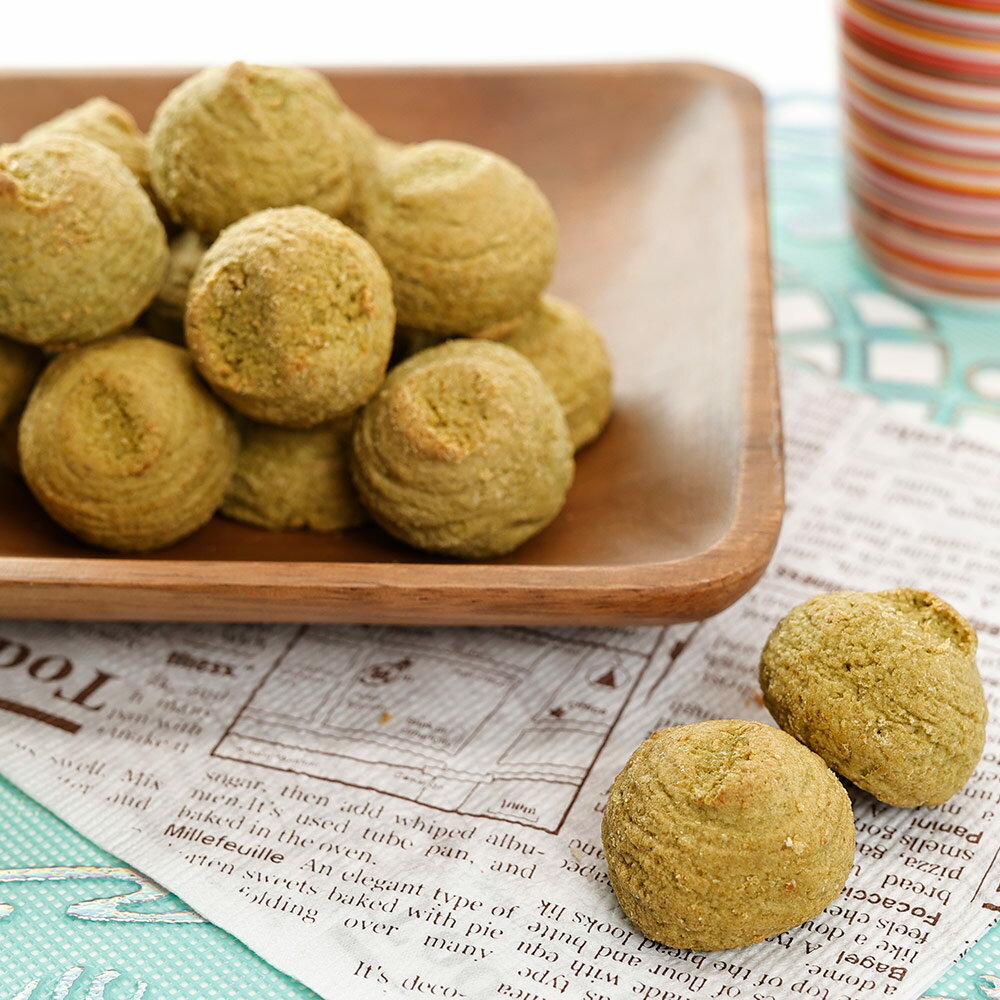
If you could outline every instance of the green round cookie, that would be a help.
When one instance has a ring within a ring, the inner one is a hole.
[[[225,515],[239,521],[269,530],[311,529],[322,532],[332,532],[356,526],[368,519],[359,502],[349,472],[350,439],[355,417],[351,415],[311,429],[301,430],[282,428],[247,421],[241,431],[241,446],[237,467],[228,487],[221,511]]]
[[[34,127],[22,136],[21,142],[31,141],[56,135],[68,135],[93,141],[116,153],[136,178],[149,195],[152,191],[149,166],[149,150],[146,137],[138,127],[132,115],[123,107],[103,97],[95,97],[78,106],[63,112],[55,117]]]
[[[19,461],[17,457],[17,430],[23,409],[32,388],[46,360],[40,350],[0,337],[0,461],[15,473],[19,472]]]
[[[55,135],[20,144],[0,147],[0,334],[22,342],[57,348],[85,343],[127,328],[150,302],[160,285],[167,266],[168,252],[165,233],[153,206],[133,175],[117,155],[93,141],[62,135]]]
[[[397,538],[422,549],[460,557],[483,558],[507,553],[544,528],[561,509],[573,477],[573,451],[565,421],[555,397],[529,362],[511,349],[488,341],[454,340],[423,351],[391,370],[381,390],[362,411],[354,433],[352,473],[362,501],[379,524]]]
[[[348,108],[345,115],[345,137],[352,165],[352,187],[347,207],[337,216],[346,224],[357,231],[361,232],[372,179],[376,172],[382,149],[389,141],[380,137],[368,123]]]
[[[20,424],[19,447],[23,476],[32,492],[53,519],[86,542],[118,551],[142,551],[164,547],[200,528],[218,507],[235,465],[240,440],[232,417],[200,381],[186,350],[144,335],[128,334],[61,354],[48,365],[31,394]]]
[[[902,588],[877,593],[841,592],[820,595],[792,609],[774,629],[762,653],[759,676],[765,703],[780,726],[824,758],[831,768],[882,801],[899,806],[938,805],[962,788],[976,767],[983,750],[987,712],[981,680],[975,662],[977,639],[972,626],[944,601],[925,591]]]
[[[719,720],[659,730],[638,747],[614,782],[603,818],[602,837],[611,883],[623,911],[643,935],[670,947],[710,951],[746,946],[796,926],[820,913],[843,889],[854,861],[855,833],[850,800],[841,784],[820,758],[782,731],[751,721]]]
[[[267,208],[303,204],[337,217],[348,209],[356,187],[355,164],[359,151],[358,125],[327,80],[316,72],[305,69],[236,64],[206,69],[185,80],[167,96],[157,111],[149,133],[153,188],[176,222],[211,239],[225,227],[250,214]]]
[[[311,208],[298,206],[259,212],[227,228],[203,257],[189,289],[186,316],[186,340],[200,371],[220,396],[242,413],[258,421],[290,427],[311,427],[354,411],[372,396],[382,382],[391,350],[395,318],[389,277],[373,249],[347,226]]]
[[[523,321],[503,342],[528,358],[552,389],[565,414],[575,449],[580,449],[599,435],[610,417],[612,405],[610,360],[601,336],[578,308],[551,295],[544,295]]]
[[[194,231],[186,230],[174,237],[169,244],[169,263],[163,282],[142,320],[142,325],[153,335],[177,344],[184,344],[184,320],[188,293],[192,279],[208,247]]]
[[[361,231],[380,254],[391,276],[400,323],[436,333],[497,338],[513,329],[551,280],[556,252],[556,224],[551,207],[537,185],[509,160],[485,150],[459,142],[431,141],[382,155],[365,197]]]

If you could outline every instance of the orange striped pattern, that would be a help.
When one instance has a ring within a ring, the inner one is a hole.
[[[889,279],[913,294],[1000,307],[1000,0],[840,0],[842,85],[847,172],[853,226],[861,247]]]

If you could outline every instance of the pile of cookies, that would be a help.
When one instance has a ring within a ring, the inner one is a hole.
[[[167,95],[145,137],[125,110],[100,97],[43,124],[0,151],[0,456],[20,470],[32,492],[53,519],[86,542],[122,552],[163,548],[199,528],[217,511],[264,529],[340,530],[371,518],[392,535],[422,550],[480,559],[508,552],[545,527],[561,509],[574,474],[574,452],[600,434],[612,410],[609,361],[601,337],[578,309],[547,294],[557,250],[555,215],[538,186],[509,160],[481,148],[447,140],[401,145],[379,136],[343,103],[325,78],[309,70],[237,65],[199,72]]]

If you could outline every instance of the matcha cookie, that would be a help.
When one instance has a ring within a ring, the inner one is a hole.
[[[165,232],[148,197],[118,156],[92,141],[61,135],[0,147],[0,334],[22,342],[58,348],[81,344],[117,332],[130,325],[154,297],[167,267],[168,252]]]
[[[494,153],[458,142],[432,140],[381,156],[363,216],[363,233],[379,253],[392,277],[400,323],[440,334],[499,337],[511,331],[550,282],[556,254],[556,224],[551,208],[538,186],[513,164]]]
[[[355,184],[350,206],[340,219],[360,233],[364,233],[365,223],[373,198],[377,196],[378,184],[377,179],[391,161],[406,145],[379,135],[358,116],[349,112],[354,124],[353,130],[355,157]]]
[[[222,513],[236,520],[269,530],[309,529],[325,532],[341,530],[363,523],[367,517],[357,498],[349,473],[350,440],[354,422],[353,415],[307,430],[286,429],[247,421],[241,431],[242,441],[238,463],[221,508]]]
[[[16,445],[18,425],[22,411],[32,387],[45,362],[44,356],[40,350],[0,337],[0,461],[13,471],[17,472],[19,468]]]
[[[169,244],[169,261],[166,275],[143,320],[143,326],[153,335],[178,344],[184,344],[184,318],[188,293],[193,276],[207,249],[206,245],[195,232],[188,230],[174,237]]]
[[[93,141],[117,154],[147,192],[151,195],[152,187],[150,178],[148,142],[132,116],[126,109],[104,97],[95,97],[31,129],[22,136],[22,142],[58,135],[68,135]]]
[[[355,164],[359,157],[358,125],[325,78],[307,69],[258,66],[236,63],[226,68],[209,68],[187,79],[170,93],[156,112],[150,131],[152,180],[156,193],[176,221],[210,239],[226,226],[264,208],[303,204],[337,217],[348,209],[355,189]]]
[[[346,208],[337,214],[341,221],[357,231],[361,231],[371,184],[371,180],[375,173],[382,141],[371,126],[350,109],[345,109],[344,130],[346,146],[351,162],[351,191]]]
[[[572,444],[560,406],[535,369],[520,354],[497,343],[463,340],[450,341],[417,354],[391,371],[379,393],[363,410],[354,434],[352,472],[362,501],[377,522],[396,537],[419,548],[460,557],[483,558],[507,553],[544,528],[560,511],[573,476]]]
[[[516,330],[504,340],[505,344],[527,357],[552,389],[565,414],[575,449],[579,449],[599,435],[610,417],[612,403],[610,362],[602,338],[578,308],[560,299],[545,294]]]
[[[763,651],[760,666],[760,681],[767,707],[781,727],[819,754],[833,769],[884,802],[899,806],[937,805],[947,800],[965,784],[977,765],[984,746],[987,712],[982,685],[975,661],[977,640],[973,627],[948,604],[926,591],[904,588],[875,593],[842,592],[820,595],[792,609],[773,631]]]
[[[819,757],[783,732],[756,722],[723,720],[668,728],[654,733],[635,751],[613,785],[603,819],[603,844],[612,886],[625,914],[644,936],[671,947],[710,951],[746,946],[798,925],[820,913],[843,889],[854,861],[855,833],[850,801],[842,785]]]
[[[378,390],[391,352],[395,317],[389,277],[372,248],[347,226],[313,209],[302,206],[262,211],[227,228],[204,256],[192,282],[186,310],[186,338],[198,368],[220,396],[245,415],[262,422],[292,427],[311,427],[357,409]]]
[[[33,390],[20,424],[19,446],[23,475],[33,493],[53,519],[86,542],[125,553],[165,547],[201,527],[219,506],[236,462],[239,444],[236,426],[226,410],[203,385],[184,349],[146,336],[128,334],[62,354],[49,364]]]

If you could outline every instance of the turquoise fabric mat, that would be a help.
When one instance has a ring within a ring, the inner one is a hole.
[[[135,891],[136,884],[117,878],[89,877],[88,868],[119,868],[122,863],[81,836],[0,777],[0,905],[0,921],[0,1000],[142,1000],[259,1000],[318,1000],[313,992],[271,968],[234,938],[208,922],[125,921],[110,919],[106,908],[88,916],[67,914],[67,909],[82,901],[106,899]],[[145,914],[171,914],[173,919],[192,916],[175,897],[124,905],[125,909]],[[49,880],[3,881],[3,870],[31,868],[34,880],[57,875]],[[69,872],[44,872],[49,868],[73,869]]]
[[[860,259],[847,234],[832,102],[789,98],[772,106],[770,141],[773,238],[781,353],[794,363],[819,370],[888,401],[917,408],[940,422],[989,434],[992,420],[1000,420],[1000,320],[953,308],[916,308],[899,303]],[[133,892],[136,885],[86,870],[121,867],[121,863],[79,835],[0,778],[0,869],[74,869],[70,872],[35,872],[36,880],[0,882],[0,922],[0,1000],[170,1000],[308,1000],[314,993],[270,968],[231,936],[206,922],[190,922],[182,903],[170,897],[127,906],[128,910],[162,916],[141,921],[94,919],[66,913],[75,903]],[[996,926],[939,980],[928,996],[973,1000],[1000,998],[1000,926]]]

